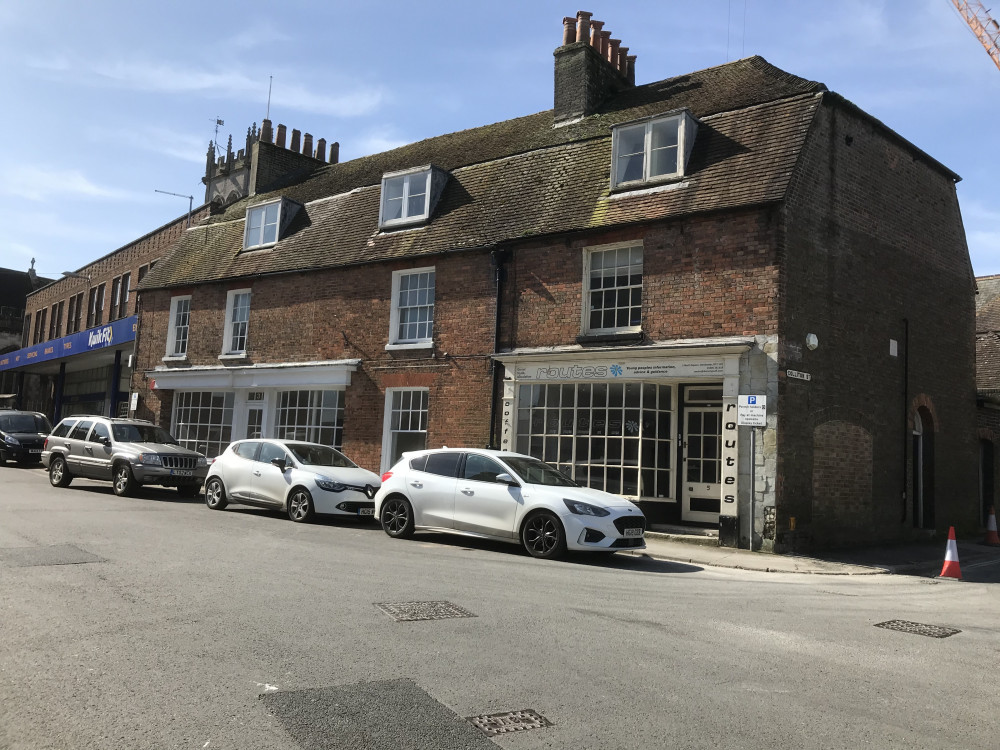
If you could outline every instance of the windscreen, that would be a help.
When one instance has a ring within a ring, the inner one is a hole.
[[[520,456],[499,456],[525,483],[552,486],[559,486],[574,487],[580,486],[571,479],[553,467],[537,459]]]
[[[0,415],[0,430],[9,433],[50,433],[51,427],[47,420],[42,415],[26,414],[8,414],[4,415]]]
[[[340,452],[330,447],[310,444],[287,443],[286,446],[300,464],[312,466],[320,466],[344,468],[353,468],[357,466]]]
[[[177,444],[176,440],[164,429],[155,425],[133,424],[113,424],[112,429],[115,442],[153,443],[168,444]]]

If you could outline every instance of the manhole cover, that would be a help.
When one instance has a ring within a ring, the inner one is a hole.
[[[945,638],[961,632],[959,629],[900,620],[890,620],[874,625],[877,627],[903,632],[917,634],[937,638]]]
[[[553,726],[550,721],[533,710],[527,709],[519,711],[487,715],[483,715],[467,718],[471,723],[489,736]]]
[[[104,562],[102,558],[68,544],[57,545],[0,549],[0,560],[11,567],[28,567],[77,564],[97,562]]]
[[[430,601],[428,602],[375,603],[375,606],[397,621],[414,621],[435,620],[453,618],[467,618],[476,617],[476,615],[447,601]]]

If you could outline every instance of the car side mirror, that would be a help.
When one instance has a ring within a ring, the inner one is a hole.
[[[287,464],[286,459],[282,458],[273,458],[270,463],[278,468],[283,472],[287,469]]]
[[[101,437],[101,442],[105,447],[109,447],[111,444],[111,439],[108,437]]]
[[[511,475],[507,473],[501,473],[496,475],[496,481],[513,487],[519,487],[520,483]]]

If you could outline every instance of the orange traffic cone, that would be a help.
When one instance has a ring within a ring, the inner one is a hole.
[[[988,510],[989,514],[986,529],[987,527],[987,532],[984,544],[991,546],[1000,546],[1000,537],[998,537],[996,518],[993,506],[990,506]]]
[[[954,527],[950,526],[949,531],[945,559],[939,578],[951,578],[961,580],[961,574],[958,557],[956,537]]]

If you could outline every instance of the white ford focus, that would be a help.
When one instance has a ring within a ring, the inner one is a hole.
[[[644,548],[645,518],[638,506],[619,496],[580,486],[553,467],[527,455],[481,449],[441,449],[410,452],[382,476],[382,485],[375,497],[375,514],[388,536],[407,539],[416,530],[440,531],[520,543],[534,557],[553,558],[569,550],[611,552]]]
[[[337,450],[325,445],[300,441],[268,439],[252,439],[234,442],[211,464],[205,483],[205,501],[210,510],[223,510],[230,502],[284,510],[292,521],[301,522],[309,520],[314,513],[371,517],[374,513],[372,500],[379,485],[378,476],[358,466]]]

